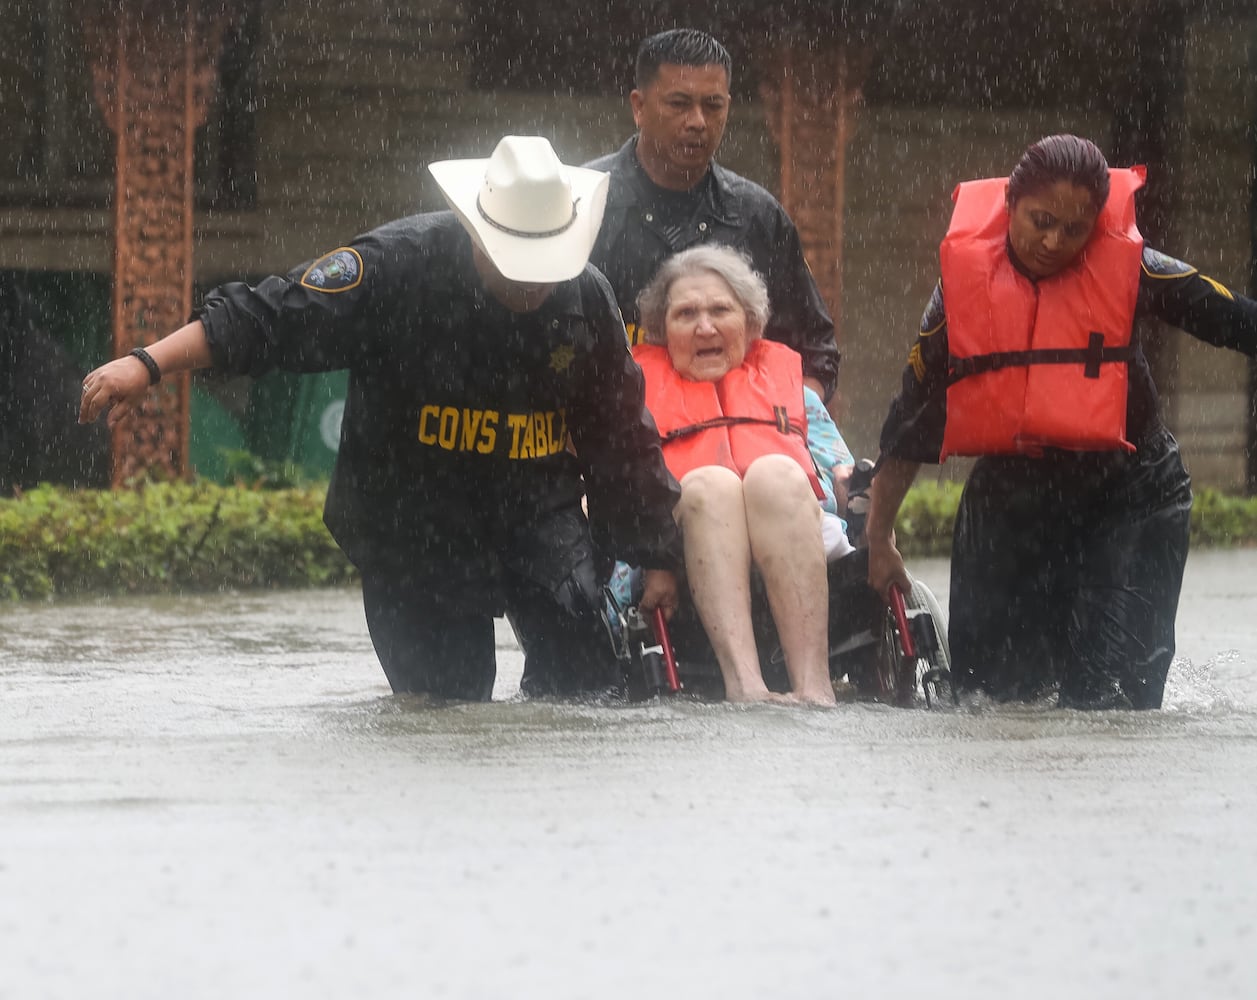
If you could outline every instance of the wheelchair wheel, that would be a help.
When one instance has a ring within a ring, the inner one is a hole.
[[[938,646],[936,666],[950,671],[951,663],[950,650],[947,632],[947,616],[933,592],[921,581],[914,579],[912,593],[908,597],[909,606],[923,609],[931,615]]]
[[[904,594],[905,611],[915,653],[913,657],[906,656],[895,615],[888,608],[883,615],[876,648],[876,658],[867,693],[880,701],[902,707],[910,707],[922,699],[928,708],[957,700],[951,681],[949,648],[947,641],[945,615],[937,599],[925,584],[914,580],[912,592]]]

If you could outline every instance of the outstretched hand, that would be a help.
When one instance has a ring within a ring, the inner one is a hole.
[[[654,569],[647,569],[644,574],[644,592],[638,603],[639,610],[646,614],[652,613],[657,606],[662,609],[666,620],[670,620],[678,607],[678,583],[675,575],[668,570]]]
[[[129,355],[110,362],[90,372],[84,379],[78,423],[84,424],[93,423],[103,412],[108,412],[108,426],[112,428],[138,410],[150,387],[150,377],[147,367],[137,358]]]

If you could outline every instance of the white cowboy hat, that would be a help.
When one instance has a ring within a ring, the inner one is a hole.
[[[608,188],[608,173],[563,165],[547,139],[536,136],[505,136],[488,159],[446,160],[428,165],[448,203],[475,242],[507,280],[528,283],[553,283],[575,278],[585,267],[601,224]]]

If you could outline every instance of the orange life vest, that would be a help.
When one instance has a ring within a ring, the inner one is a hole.
[[[1130,341],[1138,292],[1143,241],[1135,222],[1134,194],[1144,182],[1144,167],[1110,170],[1110,193],[1091,238],[1077,260],[1062,272],[1035,283],[1016,270],[1008,256],[1007,179],[980,180],[959,185],[954,194],[955,208],[940,254],[949,354],[947,418],[941,455],[1040,454],[1045,447],[1079,450],[1135,450],[1125,437]]]
[[[645,373],[645,401],[659,429],[666,464],[678,481],[694,468],[719,464],[742,475],[754,460],[766,454],[784,454],[792,458],[804,469],[818,499],[825,498],[807,444],[807,425],[804,404],[801,358],[795,351],[779,343],[758,339],[749,343],[744,362],[715,382],[687,380],[675,370],[665,347],[647,344],[633,346],[633,356]]]

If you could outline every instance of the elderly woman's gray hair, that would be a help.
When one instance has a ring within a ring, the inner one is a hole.
[[[746,256],[724,245],[708,244],[688,249],[665,260],[651,281],[640,293],[637,301],[644,342],[666,347],[666,319],[671,289],[676,280],[710,272],[725,281],[746,315],[748,342],[761,336],[770,316],[769,295],[763,279],[755,272]]]

